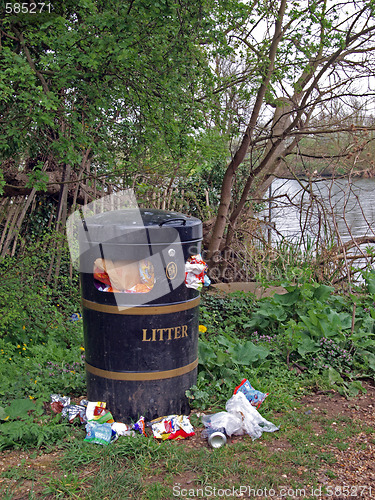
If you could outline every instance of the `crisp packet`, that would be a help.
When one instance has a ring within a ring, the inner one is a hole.
[[[62,396],[58,394],[51,394],[50,399],[51,397],[51,408],[54,413],[61,413],[63,408],[66,406],[70,405],[70,397],[66,396]]]
[[[106,409],[106,403],[104,402],[94,402],[88,401],[86,407],[86,412],[87,420],[89,421],[96,420],[100,417],[97,415],[95,415],[96,408]]]
[[[240,385],[235,388],[234,393],[242,392],[250,403],[258,409],[269,394],[270,393],[263,393],[253,388],[250,383],[247,379],[243,379]]]
[[[137,422],[133,425],[133,430],[138,431],[140,434],[147,435],[145,431],[145,419],[142,415]]]
[[[115,431],[112,429],[111,424],[107,423],[102,424],[95,422],[88,422],[86,425],[86,432],[87,434],[84,440],[85,441],[96,444],[107,445],[111,442],[115,441],[118,437]]]
[[[156,439],[160,439],[164,440],[169,438],[170,435],[176,431],[176,427],[175,423],[171,417],[163,417],[160,419],[155,419],[158,421],[152,421],[152,426],[151,424],[153,434]]]
[[[104,408],[96,406],[94,409],[93,416],[94,421],[98,422],[99,423],[114,423],[114,420],[112,415],[110,411]]]
[[[188,416],[182,415],[170,415],[168,416],[160,417],[152,421],[151,420],[151,425],[153,434],[156,439],[168,440],[175,439],[184,439],[191,436],[195,435],[195,433]]]
[[[73,421],[77,418],[75,417],[79,417],[80,423],[85,423],[87,422],[86,413],[86,409],[84,406],[76,405],[67,405],[62,409],[61,413],[63,417],[68,419],[69,423],[73,423]]]

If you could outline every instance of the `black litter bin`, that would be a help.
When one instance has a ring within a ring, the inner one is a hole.
[[[174,212],[140,209],[126,209],[86,217],[80,230],[80,260],[87,386],[87,398],[92,401],[104,401],[116,420],[126,422],[135,421],[142,415],[148,420],[168,414],[188,414],[190,409],[184,392],[196,382],[198,359],[198,332],[199,292],[185,285],[185,263],[189,257],[201,252],[202,224],[199,219]],[[108,283],[106,276],[112,276],[117,276]],[[135,283],[141,275],[144,282]]]

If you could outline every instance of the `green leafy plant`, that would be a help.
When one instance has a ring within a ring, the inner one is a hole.
[[[0,407],[0,451],[9,448],[37,448],[43,445],[50,445],[59,441],[68,435],[69,428],[65,422],[61,422],[60,414],[54,417],[50,417],[44,414],[43,403],[42,401],[35,402],[29,399],[14,399],[7,407]]]

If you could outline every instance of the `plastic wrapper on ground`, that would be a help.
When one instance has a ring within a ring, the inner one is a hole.
[[[224,429],[227,436],[248,434],[253,440],[261,437],[263,432],[273,432],[278,430],[277,426],[263,418],[254,406],[252,406],[243,393],[239,392],[230,398],[226,404],[226,411],[220,412],[216,414],[203,416],[202,420],[206,428]]]
[[[243,379],[240,385],[235,388],[234,394],[241,392],[245,395],[249,402],[258,409],[264,401],[269,394],[270,393],[263,393],[253,388],[251,384],[248,379]]]
[[[79,419],[80,423],[85,423],[87,422],[86,413],[86,409],[84,406],[76,405],[67,405],[62,409],[61,413],[63,417],[68,419],[69,423],[73,423],[77,418]]]
[[[110,412],[106,408],[106,402],[98,402],[100,401],[94,402],[88,401],[86,407],[86,416],[88,422],[93,421],[98,421],[98,423],[113,423],[114,421],[112,416]]]
[[[115,431],[112,429],[111,424],[107,423],[88,422],[86,425],[86,436],[84,441],[89,442],[95,444],[107,445],[112,442],[116,440],[118,437]]]
[[[141,434],[146,436],[145,427],[145,419],[142,415],[137,422],[132,426],[133,430],[140,433]]]
[[[150,422],[153,434],[156,439],[166,440],[179,439],[184,439],[191,436],[195,435],[194,429],[190,422],[189,417],[184,415],[168,415],[170,416],[161,417]]]
[[[111,424],[112,430],[114,430],[118,436],[136,436],[136,432],[134,431],[132,426],[119,422],[115,422]]]
[[[51,408],[54,413],[61,413],[64,407],[70,405],[70,397],[64,396],[59,395],[61,394],[51,394],[50,399],[51,397]]]
[[[202,421],[206,428],[206,432],[203,432],[203,437],[208,437],[208,436],[212,429],[216,430],[220,429],[224,429],[227,436],[240,435],[242,430],[242,419],[241,417],[225,411],[210,415],[206,415],[202,417]]]

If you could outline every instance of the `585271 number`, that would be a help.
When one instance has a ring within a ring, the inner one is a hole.
[[[36,2],[24,3],[13,3],[9,2],[5,4],[5,12],[8,14],[12,14],[26,13],[30,14],[41,13],[45,11],[51,12],[52,7],[51,3]]]

